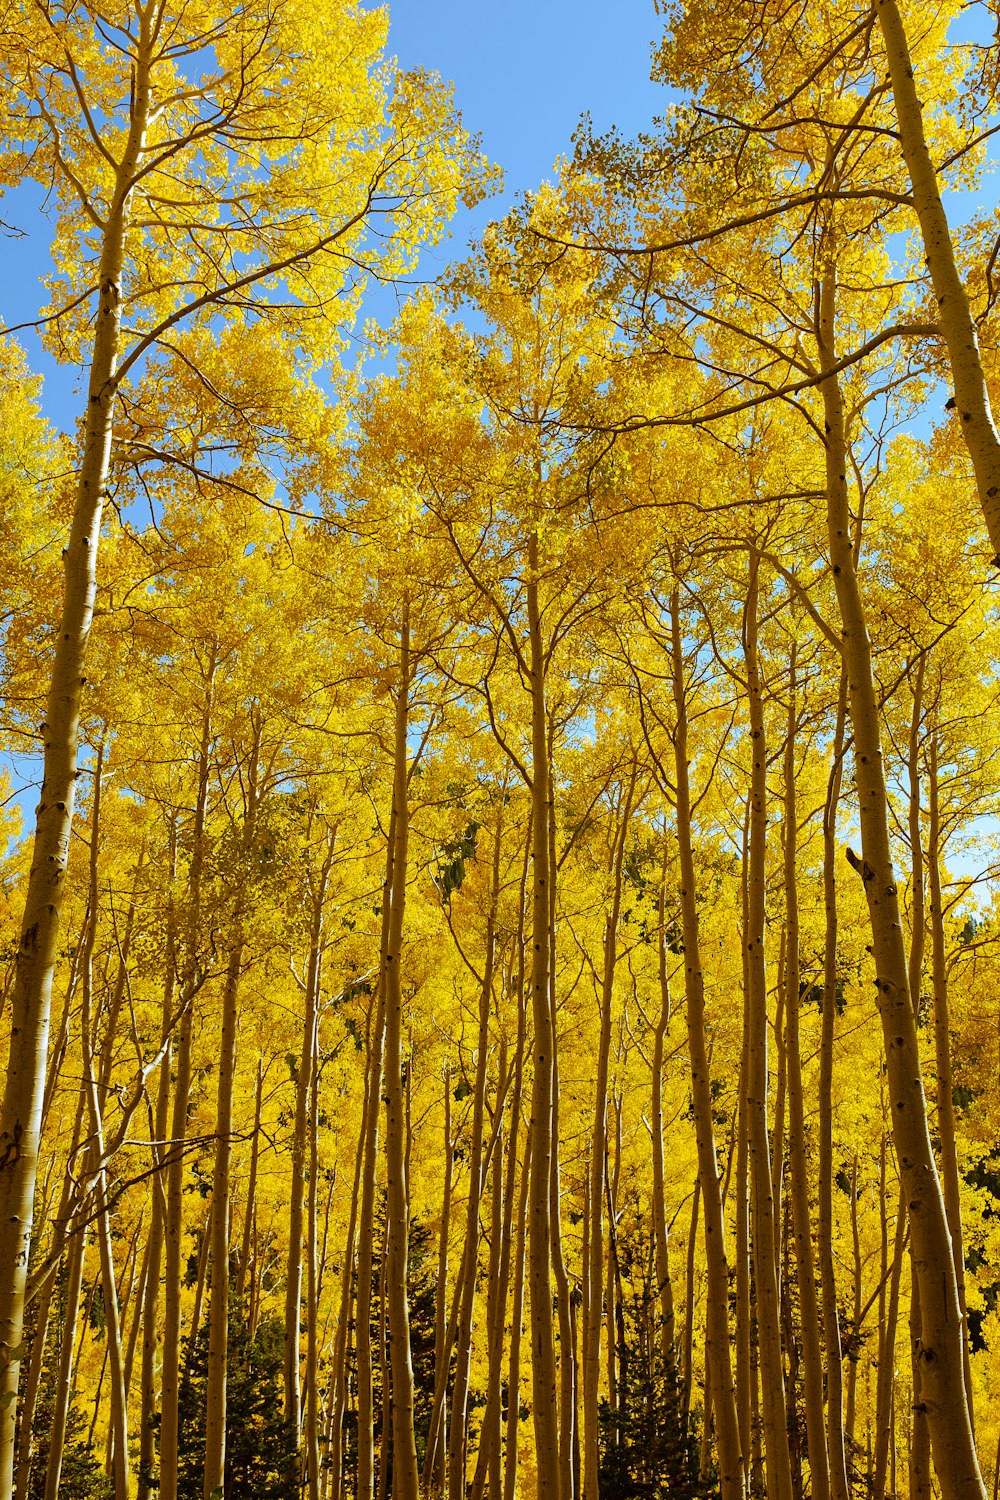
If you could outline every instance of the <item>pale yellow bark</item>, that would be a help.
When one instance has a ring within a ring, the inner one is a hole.
[[[704,978],[700,950],[700,930],[691,824],[692,816],[688,764],[685,668],[681,632],[679,591],[675,589],[671,601],[672,686],[675,715],[674,733],[675,811],[680,873],[681,918],[684,948],[686,1012],[699,1177],[705,1228],[705,1246],[708,1276],[705,1340],[705,1357],[715,1416],[722,1500],[740,1500],[744,1493],[744,1460],[736,1405],[728,1327],[728,1275],[722,1202],[712,1116],[711,1084],[705,1034]],[[692,1286],[688,1285],[688,1308],[690,1313]]]
[[[901,146],[911,182],[913,203],[920,227],[926,262],[938,307],[938,319],[952,375],[956,416],[974,469],[979,497],[994,552],[1000,561],[1000,446],[981,360],[976,329],[963,280],[957,268],[955,250],[941,196],[938,176],[927,144],[922,109],[906,33],[897,0],[876,0],[875,11],[883,36]]]
[[[529,536],[526,586],[529,629],[529,666],[531,678],[532,756],[532,922],[530,979],[533,1027],[533,1084],[531,1104],[532,1151],[529,1196],[528,1250],[534,1432],[538,1481],[550,1500],[571,1500],[560,1494],[559,1429],[551,1277],[552,1236],[551,1207],[554,1020],[551,1011],[549,976],[550,953],[549,910],[550,859],[548,834],[550,789],[545,696],[545,657],[542,640],[538,586],[539,551],[536,532]]]
[[[590,1183],[589,1195],[590,1217],[587,1250],[587,1275],[583,1289],[583,1405],[584,1439],[583,1489],[584,1500],[599,1500],[599,1436],[598,1405],[600,1374],[602,1306],[604,1281],[603,1187],[606,1155],[608,1075],[612,1033],[612,1008],[622,891],[624,854],[637,773],[633,765],[611,846],[610,864],[611,900],[605,923],[599,1005],[600,1025],[595,1082],[595,1100],[591,1142]]]
[[[53,973],[56,961],[77,776],[78,728],[85,680],[84,673],[96,586],[96,564],[111,447],[116,371],[120,347],[122,282],[130,196],[144,142],[149,111],[152,8],[141,10],[138,23],[129,128],[116,174],[101,247],[96,318],[78,487],[64,565],[64,588],[60,623],[54,638],[52,671],[43,728],[44,752],[42,789],[37,808],[29,878],[16,961],[11,1007],[10,1045],[0,1120],[0,1496],[10,1497],[13,1480],[15,1406],[21,1353],[25,1287],[30,1250],[40,1122],[47,1059]]]
[[[888,831],[887,802],[878,710],[864,610],[854,561],[847,484],[847,443],[843,405],[836,373],[827,373],[822,385],[826,426],[828,533],[831,563],[841,615],[844,661],[847,669],[862,841],[861,873],[871,921],[896,1154],[908,1205],[911,1239],[921,1307],[921,1391],[943,1500],[983,1500],[985,1489],[977,1458],[965,1392],[962,1319],[944,1202],[930,1140],[920,1058]],[[823,371],[832,372],[836,359],[836,282],[830,269],[821,286],[818,338]]]
[[[838,915],[835,870],[837,813],[841,789],[846,717],[847,678],[841,673],[823,826],[824,965],[819,1082],[819,1126],[817,1212],[817,1258],[822,1291],[823,1334],[826,1357],[827,1423],[827,1444],[833,1500],[849,1500],[849,1487],[844,1426],[844,1395],[841,1334],[833,1244],[833,1114],[834,1048],[837,1002],[837,953]]]
[[[407,736],[412,667],[410,644],[410,605],[404,597],[400,636],[399,679],[395,712],[393,805],[396,814],[390,895],[390,912],[382,963],[386,1024],[385,1036],[387,1280],[382,1281],[390,1350],[393,1500],[418,1500],[419,1478],[414,1430],[414,1404],[407,1283],[409,1212],[406,1172],[407,1136],[402,1075],[402,1031],[403,1009],[401,961],[405,908],[409,827]]]
[[[784,762],[784,877],[786,912],[785,967],[785,1015],[787,1066],[789,1175],[795,1262],[799,1302],[807,1452],[809,1460],[811,1494],[815,1500],[829,1500],[831,1490],[825,1428],[823,1364],[821,1343],[819,1303],[812,1240],[799,1022],[799,991],[800,975],[797,847],[798,807],[796,790],[797,678],[796,644],[791,642],[787,723]]]

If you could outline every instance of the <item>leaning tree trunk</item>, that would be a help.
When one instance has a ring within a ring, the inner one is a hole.
[[[847,668],[861,828],[862,858],[855,863],[863,882],[870,915],[896,1154],[907,1202],[921,1310],[921,1401],[925,1408],[943,1500],[983,1500],[985,1489],[977,1458],[965,1388],[963,1323],[944,1201],[931,1144],[915,1017],[909,992],[907,962],[889,842],[888,801],[882,757],[879,718],[865,614],[854,560],[847,482],[847,440],[843,402],[836,372],[836,279],[830,267],[821,283],[818,337],[823,379],[829,550],[841,617],[844,661]]]
[[[105,224],[98,278],[98,299],[78,487],[69,540],[64,555],[64,589],[60,623],[55,638],[45,722],[42,787],[37,809],[29,880],[15,967],[9,1056],[0,1119],[0,1497],[12,1494],[15,1418],[23,1324],[25,1287],[30,1251],[42,1097],[46,1071],[53,974],[57,956],[77,773],[78,730],[96,585],[96,565],[112,440],[115,379],[120,344],[122,285],[131,193],[144,143],[149,111],[153,8],[140,10],[131,99],[131,118]]]
[[[902,151],[911,181],[913,206],[920,226],[926,263],[934,291],[940,332],[946,348],[953,381],[955,410],[974,470],[978,493],[996,561],[1000,567],[1000,446],[980,354],[976,326],[955,257],[954,247],[923,123],[923,104],[918,94],[905,28],[896,0],[877,0],[875,11],[882,32]]]

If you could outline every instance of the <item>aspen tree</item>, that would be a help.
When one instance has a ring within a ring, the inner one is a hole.
[[[693,1109],[695,1117],[699,1169],[698,1180],[705,1224],[705,1245],[709,1279],[706,1330],[706,1366],[713,1394],[723,1500],[738,1500],[744,1494],[746,1457],[742,1452],[733,1376],[728,1323],[728,1268],[726,1259],[723,1212],[713,1126],[709,1066],[705,1033],[704,988],[692,834],[692,797],[690,792],[685,664],[681,625],[680,587],[674,586],[669,605],[672,695],[674,703],[673,741],[676,833],[679,858],[681,919],[684,948],[685,991]],[[693,1278],[689,1273],[687,1293],[688,1321],[693,1307]],[[690,1384],[690,1352],[685,1358],[686,1384]],[[697,1195],[692,1223],[697,1210]]]
[[[301,1413],[299,1344],[302,1295],[302,1255],[305,1200],[307,1133],[307,1114],[314,1087],[314,1039],[318,1014],[324,907],[336,838],[335,829],[328,837],[325,855],[317,877],[310,930],[302,1039],[296,1090],[296,1105],[292,1147],[288,1268],[286,1278],[284,1343],[284,1395],[286,1421],[299,1439]]]
[[[823,863],[822,876],[824,916],[822,1026],[820,1046],[817,1208],[817,1258],[821,1283],[826,1386],[826,1426],[831,1487],[834,1500],[848,1500],[849,1490],[844,1430],[843,1355],[834,1253],[833,1202],[833,1115],[834,1047],[838,984],[837,961],[838,914],[836,880],[836,826],[842,779],[846,718],[847,680],[841,667],[831,752],[831,761],[823,812]]]
[[[225,1473],[229,1314],[229,1253],[234,1079],[236,1060],[240,984],[245,940],[244,927],[247,913],[248,869],[238,889],[231,923],[228,960],[223,987],[214,1156],[209,1241],[212,1276],[210,1289],[206,1405],[204,1500],[213,1500],[223,1492]],[[253,850],[261,792],[261,711],[255,707],[250,710],[250,739],[240,853],[247,866]]]
[[[184,1150],[191,1079],[191,1051],[194,997],[199,984],[202,884],[216,675],[219,649],[213,643],[204,672],[202,714],[188,883],[188,905],[181,987],[182,1016],[177,1035],[174,1066],[175,1076],[164,1206],[164,1324],[162,1354],[159,1488],[164,1500],[177,1500],[179,1441],[179,1402],[181,1349],[181,1275],[183,1231]]]
[[[659,1015],[655,1024],[651,1066],[650,1130],[653,1155],[652,1168],[653,1212],[655,1244],[655,1264],[660,1321],[660,1351],[665,1370],[676,1372],[675,1313],[669,1254],[669,1233],[667,1221],[664,1155],[663,1102],[664,1045],[671,1018],[672,1005],[668,965],[668,942],[666,912],[668,843],[664,827],[661,879],[658,900],[657,973],[660,997]]]
[[[907,1204],[921,1304],[921,1401],[925,1408],[937,1473],[945,1499],[984,1496],[985,1490],[977,1459],[965,1393],[962,1319],[944,1203],[928,1130],[926,1105],[888,835],[887,806],[878,717],[864,609],[855,568],[847,489],[847,444],[844,409],[836,373],[836,276],[832,267],[826,271],[819,292],[818,344],[825,378],[821,386],[827,432],[825,437],[829,550],[842,622],[862,834],[860,872],[870,913],[896,1152]]]
[[[611,847],[610,862],[611,899],[606,918],[600,986],[600,1032],[595,1080],[595,1106],[591,1145],[590,1183],[589,1192],[590,1216],[588,1243],[589,1275],[584,1288],[583,1321],[584,1500],[596,1500],[599,1494],[598,1400],[600,1376],[600,1342],[604,1282],[603,1185],[606,1167],[607,1102],[612,1031],[612,1008],[622,896],[624,853],[635,791],[636,771],[634,763],[626,787]]]
[[[496,953],[496,910],[499,891],[501,846],[503,819],[501,803],[493,836],[492,873],[486,922],[484,959],[479,984],[479,1007],[471,1139],[469,1145],[469,1194],[467,1202],[462,1289],[457,1335],[448,1440],[448,1493],[451,1500],[464,1500],[467,1488],[467,1451],[469,1386],[473,1339],[473,1326],[480,1234],[479,1227],[481,1200],[485,1181],[484,1134],[489,1046],[489,1025],[492,1002]]]
[[[925,132],[923,109],[906,31],[897,0],[876,0],[874,11],[883,38],[901,148],[912,187],[912,203],[919,225],[927,269],[933,286],[941,337],[945,345],[954,387],[955,412],[961,423],[961,434],[973,466],[979,498],[994,552],[1000,557],[1000,445],[980,353],[977,331],[965,286],[956,261],[955,247],[941,196],[941,189]]]
[[[934,1012],[937,1124],[940,1147],[940,1169],[963,1325],[964,1374],[971,1423],[973,1419],[973,1396],[969,1350],[965,1268],[954,1106],[949,1013],[949,993],[941,870],[942,832],[940,796],[939,738],[936,730],[931,733],[928,754],[928,778],[929,812],[927,860],[928,864]]]
[[[778,1500],[791,1500],[792,1489],[781,1344],[777,1254],[767,1122],[767,1016],[765,872],[767,816],[767,743],[758,647],[760,557],[756,547],[751,545],[748,590],[743,623],[750,743],[752,761],[748,861],[748,926],[743,936],[748,955],[746,1004],[748,1009],[748,1126],[754,1271],[761,1368],[765,1459],[769,1495]]]
[[[818,1500],[828,1500],[831,1490],[825,1435],[823,1374],[818,1297],[813,1256],[805,1132],[805,1111],[799,1024],[800,990],[800,936],[798,895],[797,843],[799,819],[796,786],[797,687],[797,640],[793,637],[790,646],[787,720],[783,769],[784,791],[784,883],[786,910],[785,933],[785,1019],[788,1056],[788,1142],[792,1217],[801,1332],[806,1434],[811,1490]]]
[[[385,1007],[386,1145],[386,1252],[383,1303],[387,1304],[392,1386],[393,1500],[417,1500],[419,1484],[413,1420],[413,1389],[407,1285],[409,1213],[405,1175],[405,1128],[402,1071],[402,942],[405,908],[409,827],[407,742],[412,675],[409,593],[404,591],[401,609],[398,680],[396,692],[393,749],[393,846],[387,855],[387,884],[390,906],[381,958]]]

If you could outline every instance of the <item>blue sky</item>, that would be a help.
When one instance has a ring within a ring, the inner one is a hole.
[[[571,137],[582,113],[589,112],[598,131],[617,125],[627,137],[646,127],[663,105],[664,89],[649,79],[652,44],[662,25],[651,0],[574,0],[494,0],[494,4],[471,5],[458,0],[390,0],[390,48],[404,67],[424,65],[454,82],[456,100],[468,128],[481,134],[485,151],[505,169],[504,205],[549,177],[556,157],[569,152]],[[497,200],[474,216],[476,228],[497,212]],[[454,239],[465,239],[468,215],[455,223]]]

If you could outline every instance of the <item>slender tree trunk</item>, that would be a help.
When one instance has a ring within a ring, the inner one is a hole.
[[[658,903],[659,938],[658,971],[660,998],[660,1013],[655,1027],[651,1072],[651,1095],[650,1124],[652,1151],[653,1187],[652,1211],[655,1246],[655,1270],[659,1310],[659,1349],[665,1370],[676,1374],[676,1344],[675,1309],[669,1259],[669,1241],[666,1208],[662,1094],[664,1061],[664,1043],[671,1019],[671,997],[668,972],[666,924],[666,883],[667,841],[664,835],[663,866]]]
[[[229,1260],[232,1194],[231,1175],[234,1092],[245,920],[248,898],[245,876],[237,892],[231,928],[230,951],[222,994],[215,1146],[210,1234],[211,1283],[209,1301],[209,1334],[207,1366],[204,1500],[221,1499],[225,1481],[229,1303]],[[251,724],[252,738],[247,776],[246,802],[241,847],[244,863],[250,858],[255,836],[259,794],[261,726],[258,718]]]
[[[344,1421],[347,1401],[348,1354],[352,1304],[354,1297],[354,1266],[366,1138],[366,1122],[368,1115],[367,1094],[363,1103],[357,1143],[349,1220],[342,1261],[342,1276],[336,1338],[331,1377],[328,1464],[328,1493],[339,1500],[344,1489],[343,1462]]]
[[[409,1213],[405,1165],[406,1135],[402,1046],[402,984],[401,965],[405,904],[409,826],[407,737],[411,673],[409,600],[404,596],[400,638],[399,680],[395,717],[393,804],[396,816],[394,848],[387,858],[391,861],[390,914],[382,960],[386,1021],[385,1044],[387,1220],[387,1287],[385,1291],[391,1364],[393,1500],[418,1500],[419,1480],[414,1430],[414,1402],[407,1286]]]
[[[309,1104],[312,1094],[315,1063],[314,1048],[318,1003],[324,908],[334,845],[330,839],[314,895],[307,970],[301,1051],[296,1091],[296,1108],[292,1142],[289,1206],[289,1245],[285,1289],[284,1328],[284,1414],[298,1449],[300,1438],[301,1404],[300,1393],[300,1328],[302,1289],[302,1246],[306,1185],[305,1161],[307,1145]]]
[[[467,1203],[461,1302],[452,1393],[448,1447],[448,1500],[462,1500],[466,1492],[468,1400],[472,1351],[479,1245],[480,1206],[484,1182],[483,1144],[489,1045],[489,1028],[495,958],[496,905],[499,893],[499,876],[502,816],[495,830],[490,905],[486,923],[484,967],[480,986],[476,1068],[473,1090],[473,1114],[469,1161],[469,1193]]]
[[[696,1288],[696,1260],[697,1238],[701,1200],[701,1180],[699,1175],[695,1182],[686,1251],[685,1270],[685,1309],[682,1352],[681,1393],[685,1427],[688,1428],[694,1380],[694,1339]],[[706,1392],[711,1389],[711,1372],[706,1358],[705,1378]]]
[[[917,662],[907,760],[909,790],[908,803],[908,823],[911,857],[911,931],[908,965],[909,991],[916,1020],[919,1026],[926,926],[924,866],[921,830],[920,734],[923,714],[923,687],[926,663],[925,652],[920,652]],[[912,1395],[912,1423],[908,1451],[910,1500],[929,1500],[931,1491],[929,1430],[921,1398],[921,1369],[920,1354],[921,1320],[919,1286],[913,1262],[913,1248],[911,1244],[909,1330]],[[883,1487],[890,1435],[886,1431],[893,1389],[884,1381],[880,1362],[877,1384],[875,1462],[877,1482]],[[905,1202],[901,1201],[901,1211],[905,1211]]]
[[[854,1444],[856,1425],[857,1369],[860,1356],[860,1339],[862,1319],[862,1263],[858,1211],[858,1155],[855,1150],[852,1163],[850,1205],[853,1259],[853,1301],[851,1325],[852,1331],[850,1350],[845,1412],[845,1438],[849,1448]]]
[[[843,1360],[833,1243],[833,1114],[834,1050],[837,1009],[837,953],[838,919],[836,883],[836,825],[842,777],[846,714],[847,677],[841,673],[823,826],[824,968],[819,1074],[819,1125],[817,1204],[817,1257],[822,1295],[823,1336],[826,1354],[826,1426],[832,1500],[850,1500],[844,1428]]]
[[[875,955],[896,1152],[910,1214],[910,1231],[921,1306],[921,1402],[925,1408],[943,1500],[985,1500],[985,1486],[979,1469],[965,1389],[962,1317],[944,1202],[930,1139],[920,1057],[888,833],[887,802],[878,712],[864,609],[854,564],[846,474],[847,442],[843,405],[836,374],[827,373],[822,385],[825,412],[829,549],[841,616],[844,659],[848,674],[862,840],[862,858],[858,863],[869,908]],[[819,342],[822,368],[830,373],[836,360],[835,312],[837,283],[830,269],[821,285]]]
[[[748,958],[748,1110],[753,1246],[768,1500],[791,1500],[792,1487],[782,1357],[775,1227],[767,1120],[767,1009],[765,871],[767,818],[767,748],[757,643],[758,629],[759,555],[753,549],[744,622],[744,641],[749,709],[752,764],[748,884],[749,927],[745,935]]]
[[[604,1245],[602,1212],[606,1151],[608,1075],[612,1033],[612,1010],[623,877],[624,855],[637,773],[633,765],[612,844],[610,862],[611,902],[605,922],[603,962],[599,1000],[600,1027],[595,1083],[595,1099],[591,1146],[589,1202],[588,1275],[583,1291],[583,1332],[584,1500],[599,1500],[599,1432],[598,1409],[604,1261]],[[661,1123],[654,1121],[654,1156]],[[662,1201],[662,1141],[660,1137],[660,1197]]]
[[[753,1416],[753,1376],[749,1170],[748,1082],[749,1074],[749,1014],[744,1006],[738,1105],[736,1120],[737,1135],[736,1156],[735,1229],[736,1260],[735,1353],[736,1390],[745,1486],[750,1484],[750,1468],[757,1428]],[[750,805],[748,798],[743,816],[741,859],[741,931],[745,933],[749,930],[749,901],[747,879]],[[747,945],[744,941],[742,956],[744,994],[749,990]]]
[[[551,1208],[553,1084],[555,1019],[551,1011],[549,976],[550,953],[549,914],[550,861],[548,836],[550,791],[545,694],[545,655],[543,647],[538,587],[539,553],[537,531],[529,536],[526,590],[529,628],[532,728],[532,946],[531,979],[533,1034],[533,1083],[531,1107],[532,1140],[528,1248],[534,1433],[538,1482],[549,1500],[570,1500],[561,1494],[558,1407],[551,1279],[552,1239]]]
[[[785,970],[785,1015],[787,1066],[789,1173],[795,1261],[800,1315],[806,1435],[812,1500],[829,1500],[831,1489],[825,1433],[823,1367],[818,1290],[813,1256],[799,1026],[800,983],[797,842],[796,748],[797,714],[796,646],[793,640],[790,657],[789,702],[784,763],[784,876],[786,911]]]
[[[307,1277],[306,1293],[307,1309],[305,1448],[306,1474],[309,1500],[320,1500],[320,1438],[319,1371],[320,1336],[318,1266],[319,1098],[319,1008],[317,1004],[311,1049],[313,1061],[311,1090],[308,1105],[309,1129],[309,1176],[306,1233]]]
[[[367,1101],[364,1128],[364,1156],[358,1241],[356,1319],[358,1446],[357,1500],[370,1500],[374,1492],[374,1419],[371,1338],[371,1306],[374,1263],[374,1230],[375,1198],[384,1057],[386,1006],[383,964],[380,974],[374,1023],[371,1027],[367,1072]],[[397,813],[394,799],[388,829],[386,874],[382,896],[380,953],[387,953],[393,875],[391,861],[395,850]]]
[[[151,1155],[156,1172],[152,1186],[149,1262],[143,1304],[140,1390],[139,1449],[137,1500],[150,1500],[155,1458],[155,1434],[153,1422],[158,1396],[156,1361],[159,1343],[158,1330],[166,1207],[164,1168],[169,1155],[167,1136],[170,1099],[170,1033],[173,1025],[177,961],[176,919],[172,899],[167,910],[166,946],[161,1013],[161,1045],[165,1050],[159,1073]],[[168,876],[171,892],[176,878],[177,824],[174,816],[170,822]]]
[[[507,1405],[503,1500],[514,1500],[517,1479],[521,1389],[520,1378],[520,1358],[524,1296],[527,1261],[527,1241],[531,1170],[532,1132],[528,1130],[525,1143],[525,1154],[521,1174],[515,1255],[515,1271],[511,1315],[511,1333],[508,1357]]]
[[[928,871],[929,875],[936,1074],[936,1100],[942,1183],[962,1317],[963,1337],[963,1365],[970,1421],[973,1422],[972,1378],[969,1349],[964,1250],[960,1197],[960,1177],[957,1154],[951,1057],[947,961],[941,874],[941,851],[942,841],[939,796],[938,737],[935,731],[930,740]]]
[[[121,333],[121,308],[126,239],[130,220],[130,195],[144,144],[150,105],[150,68],[154,11],[144,9],[138,17],[129,124],[106,215],[98,277],[98,300],[76,500],[65,557],[61,620],[55,638],[45,722],[42,788],[37,808],[29,878],[15,967],[9,1053],[0,1120],[0,1496],[10,1497],[13,1480],[15,1416],[43,1094],[46,1072],[53,974],[56,962],[77,775],[78,730],[96,585],[96,564],[112,439],[115,380]]]
[[[451,1101],[451,1072],[449,1063],[444,1074],[444,1151],[445,1165],[438,1253],[438,1273],[435,1300],[435,1381],[427,1436],[422,1484],[429,1494],[442,1492],[445,1478],[447,1444],[443,1430],[445,1425],[444,1413],[450,1361],[450,1342],[445,1338],[448,1333],[448,1258],[454,1163],[454,1142],[452,1136]]]
[[[111,1422],[114,1440],[114,1481],[115,1500],[128,1500],[130,1481],[128,1455],[127,1412],[120,1321],[109,1213],[107,1207],[108,1188],[105,1160],[103,1124],[96,1059],[92,1050],[96,1022],[93,1012],[93,957],[99,910],[98,872],[104,748],[102,743],[97,752],[94,773],[94,794],[90,846],[89,902],[90,915],[82,963],[81,1049],[90,1134],[88,1178],[92,1181],[96,1204],[94,1224],[100,1259],[105,1318],[106,1351],[111,1370]],[[113,1032],[109,1028],[108,1047],[113,1042]]]
[[[194,996],[199,984],[199,954],[202,874],[208,790],[214,688],[217,654],[211,651],[206,675],[188,884],[188,913],[183,978],[181,987],[182,1013],[174,1061],[174,1092],[169,1141],[166,1146],[166,1196],[164,1230],[164,1321],[161,1383],[160,1455],[159,1500],[178,1500],[178,1462],[182,1268],[184,1228],[184,1153],[191,1080],[191,1052]]]
[[[744,1468],[730,1350],[728,1319],[728,1267],[726,1258],[724,1222],[712,1114],[711,1085],[705,1035],[704,979],[700,950],[700,929],[692,839],[692,809],[688,767],[686,687],[680,616],[680,592],[675,587],[671,600],[672,679],[675,714],[674,745],[676,827],[679,853],[681,918],[684,948],[686,1013],[700,1185],[704,1219],[707,1274],[707,1305],[705,1339],[706,1368],[715,1414],[722,1500],[741,1500],[744,1493]]]
[[[256,1212],[256,1197],[259,1166],[259,1147],[263,1106],[263,1088],[265,1073],[263,1056],[258,1056],[256,1073],[254,1117],[242,1239],[235,1283],[235,1294],[240,1307],[244,1305],[247,1288],[247,1281],[252,1255],[253,1232]]]
[[[888,1265],[888,1296],[884,1282],[880,1295],[880,1330],[878,1371],[876,1389],[876,1409],[873,1475],[871,1492],[875,1500],[881,1500],[885,1492],[886,1469],[893,1435],[892,1408],[896,1359],[896,1336],[901,1275],[906,1235],[905,1203],[901,1195],[898,1206],[892,1258]],[[883,1222],[888,1199],[883,1192],[882,1201]]]

